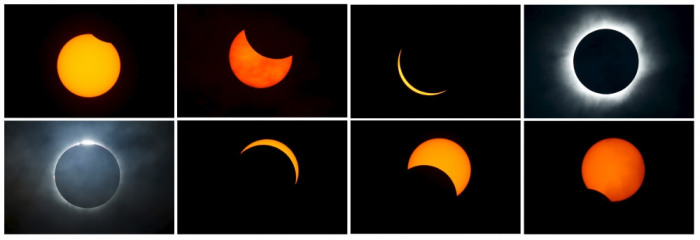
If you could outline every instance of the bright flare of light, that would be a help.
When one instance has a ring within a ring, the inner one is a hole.
[[[587,188],[600,192],[613,202],[618,202],[627,199],[637,192],[641,186],[644,179],[645,171],[645,165],[641,154],[637,148],[632,144],[625,140],[617,138],[607,138],[596,143],[589,149],[584,157],[581,170],[583,179]]]
[[[245,84],[251,87],[258,88],[267,88],[275,85],[284,79],[291,68],[292,62],[292,56],[279,59],[270,58],[263,56],[253,49],[246,37],[245,30],[242,30],[234,39],[231,45],[229,53],[229,60],[230,66],[233,72],[238,79]]]
[[[405,85],[412,91],[421,95],[428,96],[433,96],[441,94],[445,92],[447,91],[445,90],[435,93],[425,92],[417,89],[412,86],[406,79],[402,71],[401,64],[400,60],[401,58],[402,49],[400,49],[398,57],[397,64],[398,70],[400,77]]]
[[[97,143],[91,140],[84,140],[79,143],[82,145],[96,145]]]
[[[270,139],[261,139],[251,143],[242,150],[241,153],[242,154],[247,150],[253,147],[260,146],[268,146],[276,148],[286,154],[292,163],[295,171],[295,184],[297,183],[299,176],[299,168],[298,164],[297,159],[291,149],[284,144],[276,140]]]
[[[119,55],[115,47],[110,43],[101,41],[91,34],[82,34],[71,39],[64,45],[59,54],[57,62],[57,69],[59,77],[63,85],[72,93],[79,96],[89,98],[100,96],[110,90],[116,82],[120,73],[120,60]]]
[[[602,11],[601,12],[593,13],[582,19],[581,23],[572,23],[569,31],[563,33],[564,41],[563,51],[559,63],[559,70],[560,76],[568,90],[578,97],[589,106],[598,107],[612,106],[622,102],[641,88],[645,83],[649,75],[654,69],[654,65],[651,61],[653,57],[638,27],[631,22],[609,13]],[[592,91],[587,88],[581,83],[576,74],[574,68],[574,56],[576,48],[581,40],[587,35],[592,32],[601,29],[609,29],[617,31],[623,34],[632,41],[637,51],[639,61],[637,73],[635,77],[629,85],[624,89],[612,94],[603,94]]]
[[[454,185],[458,197],[465,189],[470,179],[471,171],[471,166],[469,158],[460,145],[450,140],[442,138],[434,138],[421,143],[412,153],[409,160],[407,170],[419,166],[431,166],[441,170],[450,178]]]

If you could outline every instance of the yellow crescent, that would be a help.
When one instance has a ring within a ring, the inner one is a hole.
[[[450,178],[454,185],[458,197],[464,190],[468,184],[471,174],[471,165],[468,155],[460,145],[450,140],[443,138],[433,138],[422,143],[414,150],[410,157],[407,169],[419,166],[429,166],[434,167],[442,171]]]
[[[284,144],[276,140],[270,139],[262,139],[253,142],[246,146],[241,152],[242,155],[246,150],[258,146],[268,146],[276,148],[286,154],[292,163],[295,171],[295,184],[297,183],[299,175],[299,169],[297,159],[291,149]]]
[[[425,92],[417,89],[412,86],[406,79],[402,71],[400,59],[401,59],[401,55],[402,49],[400,49],[397,62],[399,74],[404,84],[411,90],[416,93],[426,96],[433,96],[441,94],[445,92],[447,91],[445,90],[435,93]]]

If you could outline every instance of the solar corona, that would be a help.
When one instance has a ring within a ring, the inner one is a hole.
[[[57,189],[62,198],[69,203],[74,206],[88,209],[98,207],[108,202],[116,192],[120,184],[120,168],[117,159],[111,151],[102,145],[90,140],[84,140],[71,146],[62,153],[57,161],[54,172],[53,178]]]

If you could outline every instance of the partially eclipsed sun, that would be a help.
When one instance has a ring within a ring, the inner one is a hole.
[[[57,62],[57,69],[59,77],[63,85],[72,93],[81,97],[90,98],[101,96],[112,88],[117,81],[120,73],[120,60],[119,55],[115,47],[110,43],[99,40],[91,34],[82,34],[71,39],[64,45],[59,54]]]
[[[267,88],[276,85],[286,77],[292,65],[292,56],[279,59],[269,58],[262,55],[255,51],[249,43],[245,34],[245,30],[242,30],[234,39],[231,45],[229,53],[229,60],[230,66],[233,72],[238,79],[245,84],[251,87],[258,88]]]
[[[296,156],[294,154],[290,148],[281,142],[271,139],[261,139],[251,143],[244,148],[241,152],[242,155],[246,150],[258,146],[268,146],[273,147],[283,152],[290,160],[294,168],[295,172],[295,184],[297,183],[299,176],[299,168]]]
[[[632,144],[625,140],[617,138],[607,138],[595,143],[585,154],[581,169],[584,182],[587,188],[600,192],[613,202],[618,202],[627,199],[636,193],[641,186],[644,179],[645,171],[645,165],[641,154],[637,148]]]
[[[405,85],[412,91],[418,94],[426,96],[435,96],[443,93],[447,91],[445,90],[438,92],[428,92],[422,91],[414,87],[408,82],[403,73],[401,66],[401,57],[402,49],[400,49],[397,62],[398,72],[400,77]]]
[[[450,178],[454,185],[458,197],[465,189],[470,179],[471,171],[471,166],[469,158],[460,145],[450,140],[443,138],[434,138],[421,143],[412,153],[409,160],[407,170],[419,166],[429,166],[434,167],[442,171]]]

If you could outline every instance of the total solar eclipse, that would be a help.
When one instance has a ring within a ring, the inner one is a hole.
[[[54,177],[57,189],[62,197],[68,202],[78,207],[85,208],[93,208],[104,204],[111,199],[119,186],[120,180],[120,171],[118,163],[115,156],[108,149],[103,146],[90,141],[83,141],[65,150],[59,158],[55,170]]]
[[[634,44],[629,38],[620,32],[609,29],[601,29],[592,32],[587,35],[579,42],[574,54],[573,62],[576,75],[581,83],[590,90],[602,94],[610,94],[618,92],[626,88],[635,79],[639,65],[639,57]]]

